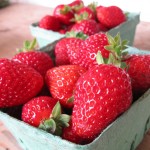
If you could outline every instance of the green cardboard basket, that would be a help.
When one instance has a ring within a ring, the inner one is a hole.
[[[89,144],[85,145],[78,145],[63,139],[61,137],[55,136],[40,129],[31,126],[11,116],[17,115],[20,117],[18,113],[21,109],[21,107],[14,109],[16,110],[6,109],[0,109],[0,119],[8,128],[12,133],[20,145],[24,150],[135,150],[136,148],[142,140],[145,134],[150,127],[150,88],[146,93],[133,103],[129,109],[120,116],[105,129],[94,141]],[[127,51],[132,54],[150,54],[150,51],[139,50],[133,47],[128,47]],[[39,50],[49,53],[53,58],[53,50],[56,43],[55,41],[53,44],[50,44]]]
[[[131,46],[133,45],[134,37],[136,29],[136,27],[139,22],[139,13],[135,13],[131,12],[128,15],[128,19],[127,21],[112,29],[108,31],[109,34],[113,36],[120,32],[121,38],[124,39],[128,39],[130,47]],[[60,34],[60,33],[49,30],[46,30],[38,27],[38,23],[34,23],[30,25],[30,31],[32,35],[32,36],[36,38],[40,47],[46,46],[47,45],[51,43],[64,37],[65,37],[65,34]]]

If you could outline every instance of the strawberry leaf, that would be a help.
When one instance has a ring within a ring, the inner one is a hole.
[[[61,113],[61,106],[59,102],[59,100],[54,107],[52,111],[52,116],[53,118],[57,118],[60,117]]]

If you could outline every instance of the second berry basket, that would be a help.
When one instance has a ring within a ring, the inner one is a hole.
[[[114,36],[115,35],[119,32],[120,32],[121,38],[124,39],[128,39],[129,43],[130,46],[134,45],[133,44],[136,28],[136,27],[139,22],[139,18],[140,14],[138,13],[133,12],[129,12],[127,21],[114,28],[110,29],[112,30],[107,31],[110,35]],[[49,30],[41,29],[43,28],[38,27],[38,22],[37,22],[30,25],[30,29],[32,36],[36,38],[40,47],[46,46],[46,45],[51,43],[64,37],[65,37],[65,34],[60,34],[60,33]]]

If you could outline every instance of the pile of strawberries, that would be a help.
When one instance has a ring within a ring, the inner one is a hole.
[[[45,15],[39,22],[39,27],[44,29],[49,30],[55,31],[60,33],[63,34],[70,31],[81,32],[81,30],[84,34],[91,35],[92,35],[101,31],[105,32],[119,25],[127,20],[126,14],[118,7],[116,6],[108,6],[110,7],[99,6],[98,7],[96,3],[92,3],[87,6],[85,6],[83,1],[81,0],[76,0],[71,3],[67,4],[68,5],[62,4],[58,5],[55,7],[52,15]]]
[[[113,121],[130,107],[134,99],[136,99],[150,88],[150,55],[129,55],[125,50],[128,42],[125,40],[121,41],[119,33],[114,37],[113,37],[105,33],[101,32],[92,35],[84,39],[75,37],[62,38],[56,45],[54,50],[55,56],[54,60],[46,53],[35,49],[36,40],[32,41],[33,42],[26,41],[23,48],[19,50],[20,52],[11,59],[3,58],[0,59],[0,108],[10,108],[16,106],[22,106],[21,119],[25,122],[35,127],[37,127],[52,134],[60,136],[64,139],[79,144],[86,144],[91,142]]]

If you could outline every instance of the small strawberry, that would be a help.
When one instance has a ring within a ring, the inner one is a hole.
[[[89,68],[96,64],[96,58],[95,60],[98,51],[101,51],[102,55],[104,58],[108,58],[110,52],[107,50],[106,50],[104,46],[108,45],[109,44],[108,41],[107,35],[104,33],[99,33],[92,35],[87,38],[82,44],[82,47],[80,49],[77,54],[77,58],[74,62],[74,60],[72,60],[73,64],[77,64],[86,68]]]
[[[74,14],[71,8],[72,7],[70,7],[67,5],[60,4],[62,5],[57,5],[54,10],[53,12],[53,16],[57,17],[60,21],[62,23],[66,25],[69,25],[73,23],[71,20],[74,18]]]
[[[60,30],[61,26],[60,22],[59,21],[55,16],[47,15],[43,17],[42,18],[39,22],[39,27],[42,28],[49,30],[58,31]]]
[[[84,16],[85,13],[87,15],[86,19],[91,19],[96,20],[96,15],[94,11],[88,7],[84,7],[82,8],[78,11],[77,15],[82,16],[83,15]],[[83,18],[83,19],[84,19],[85,18]]]
[[[0,59],[0,101],[0,107],[8,107],[20,105],[25,103],[35,96],[39,93],[43,86],[43,77],[34,69],[26,65],[12,60],[4,59]]]
[[[76,0],[74,1],[69,4],[68,4],[74,12],[75,13],[77,13],[80,9],[84,7],[84,4],[82,0]]]
[[[91,20],[83,20],[79,22],[75,23],[71,29],[71,31],[78,32],[82,32],[87,35],[89,36],[99,32],[100,30],[98,24],[95,20],[89,19]]]
[[[127,70],[131,78],[132,82],[132,86],[134,95],[137,97],[141,96],[144,92],[150,88],[150,55],[131,55],[126,61],[127,65],[128,63],[128,68]]]
[[[127,72],[123,69],[119,67],[125,65],[121,61],[122,54],[124,54],[124,50],[126,41],[121,42],[118,35],[113,39],[111,36],[111,40],[113,40],[114,45],[105,46],[111,52],[108,59],[103,59],[99,51],[96,58],[98,65],[92,67],[85,73],[80,77],[76,84],[74,95],[74,104],[72,116],[72,126],[74,133],[88,143],[92,141],[112,122],[121,114],[129,108],[132,102],[132,94],[131,79]],[[106,62],[106,64],[103,63]]]
[[[17,61],[21,63],[23,63],[29,66],[34,68],[36,70],[44,77],[46,73],[46,71],[54,66],[52,59],[49,55],[44,52],[35,50],[35,48],[34,48],[36,44],[36,40],[35,38],[32,42],[26,41],[24,44],[24,48],[20,50],[20,53],[16,54],[12,59],[15,61]]]
[[[101,24],[102,23],[105,26],[110,29],[117,26],[122,23],[126,21],[126,16],[121,9],[117,6],[111,6],[107,7],[101,6],[99,6],[96,8],[97,18]]]
[[[46,82],[50,92],[53,98],[55,98],[59,100],[62,106],[64,106],[64,108],[72,108],[73,106],[73,101],[69,102],[69,100],[71,100],[73,96],[74,90],[75,85],[79,77],[85,72],[86,72],[86,69],[82,67],[75,65],[61,65],[63,66],[55,67],[53,68],[48,70],[46,76]]]
[[[66,34],[66,38],[64,38],[58,41],[56,44],[54,52],[55,52],[55,62],[57,66],[61,65],[65,65],[70,64],[70,60],[75,56],[69,56],[72,54],[76,51],[76,48],[78,47],[78,43],[81,43],[79,42],[83,40],[81,39],[84,39],[88,37],[82,33],[68,32]],[[75,46],[76,46],[76,47],[72,47]]]
[[[65,114],[61,114],[61,107],[59,103],[56,99],[46,96],[39,96],[41,97],[36,97],[32,99],[23,106],[22,113],[22,120],[27,123],[33,126],[38,127],[48,132],[52,133],[56,135],[61,135],[63,126],[64,127],[69,126],[68,121],[69,123],[70,118],[69,116]]]

